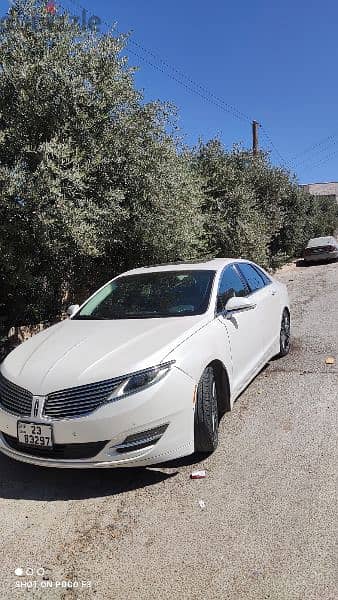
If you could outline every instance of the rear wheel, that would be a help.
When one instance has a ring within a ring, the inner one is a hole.
[[[290,315],[287,309],[284,309],[282,317],[281,327],[280,334],[280,351],[278,355],[280,357],[284,357],[289,353],[290,347]]]
[[[195,452],[212,452],[217,448],[218,442],[219,410],[217,392],[217,384],[214,369],[210,366],[205,369],[198,386],[195,413]]]

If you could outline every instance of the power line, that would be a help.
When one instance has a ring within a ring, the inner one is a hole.
[[[321,165],[326,163],[334,157],[338,155],[338,150],[336,150],[336,151],[326,156],[324,159],[317,163],[308,165],[305,169],[304,171],[306,172],[307,171],[310,169],[314,169]]]
[[[297,158],[309,153],[310,153],[317,148],[321,147],[322,146],[327,142],[329,142],[338,136],[338,131],[324,138],[323,139],[307,148],[303,151],[294,157],[293,160],[297,160],[295,161],[298,162]]]
[[[282,164],[283,165],[288,168],[292,168],[291,166],[283,157],[273,142],[270,136],[267,131],[263,125],[261,125],[262,132],[270,144],[272,149],[274,150],[276,154],[279,158]]]
[[[230,114],[240,120],[252,123],[253,119],[232,105],[228,104],[224,100],[217,96],[207,88],[194,80],[190,77],[153,52],[134,40],[129,39],[129,50],[138,58],[156,70],[159,71],[180,85],[188,91],[197,95],[206,101],[212,103],[220,109]],[[264,127],[261,125],[263,133],[270,143],[274,151],[279,158],[283,165],[287,166],[288,169],[292,166],[284,159]],[[130,48],[131,44],[153,58],[160,63],[160,65],[150,61],[146,58]],[[90,12],[76,0],[65,0],[85,11]],[[174,75],[168,72],[168,69],[183,79],[191,85],[189,85]],[[112,25],[103,19],[102,21],[110,30]],[[116,34],[122,34],[116,28]]]
[[[227,112],[237,118],[252,123],[252,118],[244,113],[239,109],[232,105],[226,102],[221,98],[216,95],[207,88],[194,80],[190,77],[153,52],[134,40],[129,39],[127,44],[131,53],[144,62],[154,68],[160,71],[169,77],[177,83],[193,93],[201,95],[197,90],[202,91],[202,97],[208,96],[212,99],[214,104],[219,105]],[[155,59],[160,65],[155,64],[143,56],[131,49],[130,45],[134,46],[143,52]],[[70,3],[87,12],[91,12],[75,0],[65,0]],[[169,73],[164,69],[169,69],[182,79],[189,83],[183,82],[175,76]],[[111,24],[110,24],[102,18],[102,22],[111,30]],[[114,29],[118,35],[123,35],[118,29]],[[196,90],[190,87],[188,83],[192,85]]]
[[[207,102],[211,103],[223,111],[242,121],[252,123],[253,119],[234,106],[226,102],[212,92],[206,87],[195,81],[190,77],[153,52],[134,40],[129,39],[129,51],[142,61],[147,64],[152,68],[162,73],[191,93],[195,94]],[[269,142],[273,150],[283,165],[291,168],[289,163],[284,159],[264,127],[261,125],[262,132]],[[91,11],[75,0],[64,0],[89,14],[94,15]],[[155,59],[159,64],[150,61],[131,48],[130,45],[134,46],[141,51]],[[110,29],[112,29],[112,25],[103,19],[100,21]],[[67,11],[67,8],[60,2],[57,3]],[[117,35],[123,35],[116,28]],[[168,70],[172,71],[171,74]]]
[[[297,164],[296,162],[297,169],[298,169],[309,164],[311,164],[314,159],[319,156],[326,151],[330,149],[330,144],[327,145],[323,147],[320,151],[315,153],[314,156],[310,157],[309,157],[306,159]],[[338,140],[332,140],[331,144],[333,145],[337,145]]]
[[[222,100],[218,101],[214,100],[211,94],[204,94],[188,85],[169,73],[166,73],[159,65],[152,63],[134,51],[131,52],[139,59],[165,75],[180,85],[187,90],[197,95],[206,101],[212,103],[220,109],[238,119],[247,121],[249,119],[241,117],[241,114],[230,110],[225,107]]]

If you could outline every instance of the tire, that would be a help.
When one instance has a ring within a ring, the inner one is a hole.
[[[195,410],[195,452],[206,453],[211,453],[217,448],[218,442],[219,416],[219,409],[217,395],[217,389],[215,373],[213,367],[207,367],[204,372],[199,383],[197,391],[197,398]]]
[[[282,317],[280,333],[280,351],[278,355],[279,358],[285,357],[289,353],[290,349],[290,315],[288,310],[284,309]]]

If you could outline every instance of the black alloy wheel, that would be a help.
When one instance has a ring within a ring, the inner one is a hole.
[[[289,353],[290,349],[290,336],[291,332],[290,321],[290,316],[288,310],[284,309],[282,317],[281,327],[280,334],[280,348],[279,357],[284,357]]]
[[[195,452],[210,453],[217,449],[218,441],[219,417],[219,411],[217,385],[215,374],[213,367],[209,366],[205,370],[201,378],[197,391],[197,397],[195,411]]]

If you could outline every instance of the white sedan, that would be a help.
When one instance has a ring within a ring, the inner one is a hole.
[[[241,392],[272,357],[287,355],[290,345],[290,312],[287,288],[261,268],[246,260],[217,259],[197,264],[178,264],[136,269],[123,274],[106,284],[81,306],[71,307],[71,318],[42,332],[15,349],[0,366],[0,450],[11,458],[43,466],[77,468],[100,467],[145,466],[198,452],[211,452],[217,448],[219,421],[224,413],[232,409],[234,402]]]
[[[334,260],[338,259],[338,241],[332,236],[325,236],[327,237],[312,238],[308,243],[303,255],[305,263]]]

